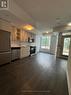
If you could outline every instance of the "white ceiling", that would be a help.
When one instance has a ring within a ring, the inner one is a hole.
[[[9,9],[9,11],[0,11],[0,18],[6,19],[10,22],[16,23],[14,24],[17,25],[24,25],[27,21],[29,24],[30,20],[33,20],[33,25],[40,31],[47,31],[51,29],[49,28],[52,28],[56,26],[65,24],[71,21],[71,0],[13,0],[13,3],[14,2],[15,2],[17,7],[18,7],[24,11],[20,12],[22,11],[19,12],[18,8],[17,9],[14,7],[14,3],[12,4],[11,2],[11,4],[12,8],[16,10],[14,12],[18,11],[16,12],[19,14],[18,18],[16,14],[15,16],[14,13],[12,14]],[[27,15],[23,15],[25,12]],[[21,15],[20,17],[20,13],[21,13]],[[9,0],[11,1],[12,1],[12,0]],[[21,18],[22,16],[22,20]],[[30,19],[31,18],[33,19]],[[22,13],[23,12],[23,14]]]
[[[52,27],[63,24],[67,24],[66,23],[71,21],[71,0],[15,0],[18,5],[24,9],[22,10],[26,10],[24,11],[28,13],[27,14],[31,16],[35,21],[35,23],[36,23],[38,27],[39,25],[42,31],[42,28],[46,28],[47,30],[47,27]]]
[[[16,16],[10,12],[5,10],[1,10],[3,11],[0,11],[0,19],[4,20],[17,27],[21,27],[19,26],[23,24],[23,21]]]

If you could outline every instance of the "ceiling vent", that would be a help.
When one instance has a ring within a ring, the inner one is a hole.
[[[8,10],[9,8],[9,0],[0,0],[0,10]]]

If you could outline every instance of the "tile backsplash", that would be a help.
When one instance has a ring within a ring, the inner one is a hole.
[[[15,47],[26,46],[36,46],[36,43],[30,43],[22,41],[12,41],[11,43],[11,47]]]
[[[17,47],[25,45],[25,46],[29,45],[30,47],[30,43],[22,41],[12,41],[11,43],[11,47]]]
[[[11,43],[11,47],[19,47],[20,46],[20,42],[18,41],[12,41]]]

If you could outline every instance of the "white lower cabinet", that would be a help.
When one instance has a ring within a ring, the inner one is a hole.
[[[28,46],[22,46],[20,50],[20,58],[28,57],[30,54],[30,47]]]

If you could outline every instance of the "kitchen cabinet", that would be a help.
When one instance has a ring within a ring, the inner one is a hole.
[[[21,41],[28,42],[30,42],[27,40],[31,39],[29,40],[34,40],[35,42],[35,34],[33,34],[33,33],[22,30],[20,32],[21,34],[20,35],[21,39],[20,37]]]
[[[22,46],[20,50],[20,58],[22,58],[26,57],[30,55],[30,46]]]
[[[13,26],[12,28],[11,37],[11,41],[17,41],[17,31],[16,27]]]
[[[11,50],[11,59],[12,61],[18,59],[26,57],[30,55],[30,46],[22,46],[20,47],[12,47]]]
[[[13,31],[11,33],[11,41],[20,41],[27,42],[28,40],[29,35],[30,37],[29,33],[21,29],[16,29],[18,28],[13,27]]]
[[[32,36],[30,34],[30,33],[23,30],[22,29],[20,33],[21,33],[20,37],[21,35],[21,41],[28,42],[28,37]]]
[[[16,35],[17,41],[20,41],[21,37],[21,32],[20,34],[21,30],[22,29],[17,29],[17,34]]]
[[[11,49],[11,59],[12,61],[20,58],[20,48],[16,47],[12,48]]]
[[[11,52],[2,52],[4,53],[0,53],[0,65],[7,64],[5,63],[10,63],[11,61]]]
[[[15,27],[13,27],[13,31],[11,33],[11,41],[15,42],[13,41],[15,41],[28,42],[28,38],[33,39],[35,38],[35,34],[33,34],[23,30],[24,29],[18,29]]]

